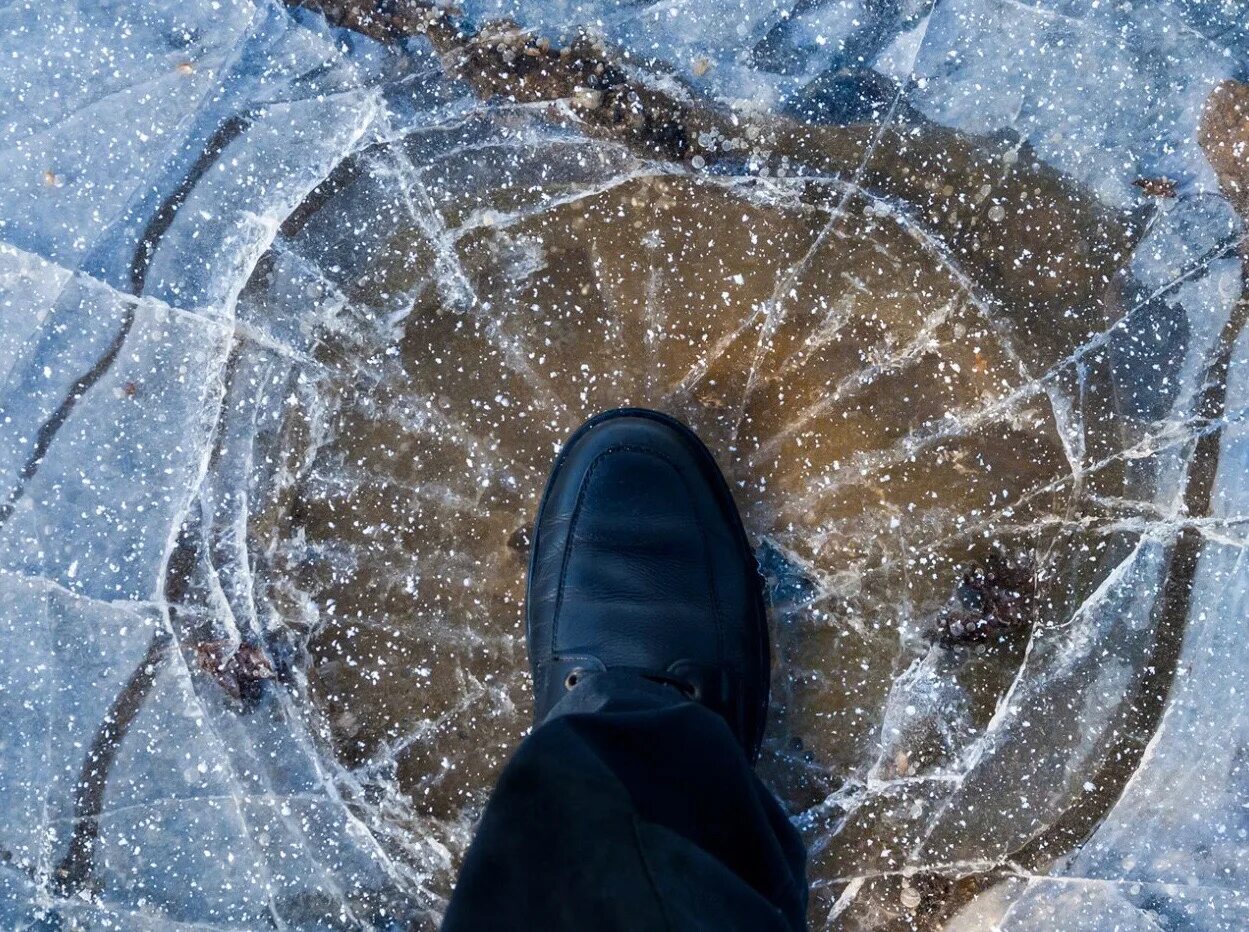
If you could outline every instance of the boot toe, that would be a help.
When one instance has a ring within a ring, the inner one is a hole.
[[[633,669],[689,685],[689,693],[724,715],[752,756],[757,749],[767,698],[767,639],[759,576],[732,497],[711,455],[689,429],[665,415],[639,409],[621,409],[593,418],[570,439],[558,458],[541,505],[534,537],[527,604],[528,628],[539,721],[582,669]]]

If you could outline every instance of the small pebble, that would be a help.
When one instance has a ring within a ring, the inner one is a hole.
[[[922,903],[922,897],[918,890],[917,890],[908,883],[904,883],[901,889],[900,898],[902,905],[909,910],[914,910]]]
[[[576,107],[587,110],[593,110],[597,109],[602,105],[603,97],[602,92],[598,90],[589,88],[577,88],[574,92],[572,103]]]

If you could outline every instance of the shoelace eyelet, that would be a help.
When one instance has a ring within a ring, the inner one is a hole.
[[[576,668],[568,674],[564,682],[565,688],[567,691],[571,691],[578,683],[584,672],[581,668]]]

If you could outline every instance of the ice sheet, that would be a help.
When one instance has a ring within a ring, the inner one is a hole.
[[[812,928],[1239,929],[1249,920],[1249,820],[1245,547],[1249,352],[1236,134],[1249,128],[1215,85],[1249,72],[1249,35],[1220,3],[819,2],[796,5],[467,3],[461,20],[366,3],[239,2],[0,8],[0,923],[8,927],[433,928],[496,772],[529,724],[522,612],[526,530],[554,448],[581,419],[602,408],[636,402],[678,413],[702,432],[735,486],[769,587],[777,663],[762,771],[804,832],[811,848]]]

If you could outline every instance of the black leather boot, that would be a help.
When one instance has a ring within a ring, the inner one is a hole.
[[[539,508],[533,540],[527,592],[527,634],[535,687],[536,723],[542,723],[559,700],[587,678],[611,669],[666,685],[723,716],[752,762],[757,758],[769,697],[769,645],[761,582],[734,500],[711,454],[690,429],[667,415],[644,409],[616,409],[593,417],[568,440],[556,461]]]

